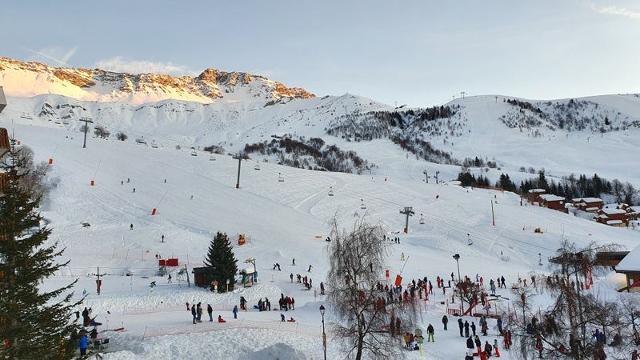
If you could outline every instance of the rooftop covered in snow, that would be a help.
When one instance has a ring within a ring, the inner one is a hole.
[[[640,274],[640,246],[637,246],[623,258],[623,260],[616,267],[616,271],[622,273],[631,273]]]

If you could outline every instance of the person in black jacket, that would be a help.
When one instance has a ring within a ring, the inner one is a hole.
[[[472,337],[471,336],[467,338],[466,343],[466,347],[469,349],[474,349],[474,341]]]
[[[487,357],[491,357],[492,352],[493,348],[488,342],[487,340],[485,343],[484,350],[487,355]]]
[[[475,322],[472,322],[471,325],[471,329],[474,336],[476,336],[476,327]]]
[[[213,309],[211,305],[209,303],[207,306],[207,312],[211,323],[212,321],[213,323],[213,319],[212,315]]]
[[[444,328],[445,332],[447,330],[448,318],[445,314],[442,319],[442,321]]]
[[[193,324],[197,324],[196,323],[197,314],[195,304],[192,304],[191,308],[191,312],[193,319]]]
[[[468,337],[469,335],[469,325],[468,321],[465,321],[464,324],[464,329],[465,337]]]
[[[458,321],[459,330],[460,334],[461,337],[465,337],[463,335],[463,322],[461,318],[459,318]]]

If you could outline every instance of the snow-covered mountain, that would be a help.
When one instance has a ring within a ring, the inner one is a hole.
[[[545,169],[549,175],[563,176],[572,173],[598,174],[602,176],[640,184],[640,167],[634,166],[640,146],[640,95],[609,95],[584,98],[536,101],[504,96],[477,96],[457,99],[438,107],[409,109],[392,107],[367,98],[351,95],[316,97],[305,89],[293,88],[257,75],[208,69],[196,77],[145,74],[137,75],[85,69],[56,68],[45,65],[0,58],[0,82],[9,98],[9,105],[1,117],[35,125],[64,127],[71,131],[78,131],[82,125],[78,120],[85,117],[110,131],[113,137],[118,131],[127,134],[129,139],[142,138],[165,147],[184,146],[200,148],[216,145],[228,152],[241,151],[246,145],[271,141],[272,137],[321,138],[328,145],[336,145],[344,151],[354,151],[382,174],[401,167],[419,174],[426,168],[448,171],[433,163],[452,165],[449,174],[454,177],[466,157],[479,158],[496,163],[499,170],[490,170],[498,174],[503,171],[519,174],[521,168]]]
[[[55,94],[82,101],[103,102],[121,102],[135,105],[166,100],[175,100],[190,101],[207,104],[217,99],[249,101],[251,97],[269,101],[296,98],[310,98],[315,96],[301,88],[290,88],[281,83],[270,80],[262,76],[241,72],[227,72],[209,68],[196,77],[158,74],[133,74],[112,72],[99,69],[94,69],[53,67],[35,62],[23,62],[0,56],[0,82],[6,87],[8,96],[29,97],[46,94]]]

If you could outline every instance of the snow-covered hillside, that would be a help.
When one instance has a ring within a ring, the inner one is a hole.
[[[254,169],[255,161],[243,161],[240,189],[234,189],[237,161],[226,155],[212,155],[168,148],[153,148],[128,142],[89,139],[88,149],[81,149],[81,136],[71,129],[18,124],[14,127],[17,138],[32,147],[39,160],[53,159],[49,177],[57,184],[43,210],[54,231],[52,239],[65,246],[70,265],[49,283],[60,284],[80,276],[76,297],[84,290],[89,294],[85,302],[108,328],[125,327],[125,333],[108,333],[112,340],[110,359],[152,359],[163,355],[175,358],[246,358],[271,351],[302,352],[293,358],[321,358],[321,349],[318,306],[325,298],[290,282],[288,273],[309,275],[317,285],[327,273],[326,244],[323,240],[329,232],[329,222],[334,216],[348,229],[356,218],[364,216],[371,222],[381,224],[392,237],[405,225],[399,209],[412,205],[416,214],[410,221],[409,236],[401,235],[401,243],[390,245],[388,266],[392,274],[403,272],[406,278],[445,276],[455,270],[454,252],[461,255],[460,267],[463,274],[479,273],[487,278],[503,275],[511,282],[532,271],[545,269],[546,261],[564,238],[580,245],[615,242],[628,249],[639,244],[636,232],[609,227],[540,207],[521,206],[518,195],[486,190],[469,190],[449,183],[425,184],[402,168],[390,167],[387,175],[357,175],[311,171],[262,163],[259,171]],[[174,284],[167,284],[164,278],[154,276],[157,270],[157,256],[178,258],[190,268],[201,264],[212,233],[219,230],[232,234],[245,233],[249,240],[246,246],[235,246],[235,252],[240,261],[255,256],[261,284],[229,295],[216,295],[204,290],[187,288],[174,271]],[[265,296],[275,301],[282,293],[296,297],[296,310],[288,315],[297,318],[297,324],[280,323],[278,313],[247,312],[226,324],[191,324],[189,314],[184,312],[184,302],[212,303],[216,313],[231,319],[230,309],[242,294],[252,304]],[[431,359],[459,358],[465,349],[458,336],[439,332],[439,343],[424,350]],[[440,294],[421,311],[420,325],[437,324],[444,311]],[[95,295],[92,275],[98,265],[105,275],[102,295]],[[329,358],[339,358],[341,349],[330,336]],[[491,201],[496,210],[496,226],[491,226]],[[375,157],[383,159],[387,149],[378,147]],[[283,265],[283,272],[271,270],[276,261]],[[159,284],[155,289],[147,286],[153,279]],[[0,120],[0,126],[12,126],[7,120]],[[542,234],[533,232],[538,227],[544,230]],[[545,266],[537,265],[540,255]],[[327,196],[331,187],[335,196]],[[154,207],[158,215],[150,215]],[[295,257],[297,266],[290,266]]]
[[[0,83],[9,97],[9,105],[0,118],[40,126],[57,126],[76,132],[81,128],[80,118],[87,118],[110,131],[113,138],[118,131],[127,134],[130,140],[141,138],[167,148],[177,145],[200,148],[216,145],[228,152],[236,152],[246,145],[271,141],[272,136],[311,137],[322,138],[327,145],[335,145],[345,151],[355,150],[357,155],[377,167],[372,171],[382,175],[391,173],[397,166],[392,159],[416,158],[415,166],[433,172],[441,170],[454,177],[460,169],[435,164],[462,164],[465,158],[479,158],[496,163],[500,170],[491,170],[489,175],[494,181],[501,172],[509,172],[514,179],[525,178],[528,174],[517,174],[521,168],[545,169],[548,175],[557,177],[583,173],[640,184],[640,167],[635,166],[640,148],[640,96],[634,94],[597,96],[588,98],[536,101],[503,96],[475,96],[458,99],[439,107],[416,109],[396,109],[372,100],[352,95],[314,97],[303,89],[290,88],[263,77],[246,74],[206,70],[196,78],[150,74],[138,75],[112,73],[98,70],[55,68],[40,64],[0,58]],[[382,159],[380,153],[369,149],[386,148]]]

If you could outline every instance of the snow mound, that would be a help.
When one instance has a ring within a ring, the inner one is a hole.
[[[277,343],[258,351],[248,354],[247,359],[250,360],[305,360],[306,356],[301,352],[286,344],[281,343]]]

